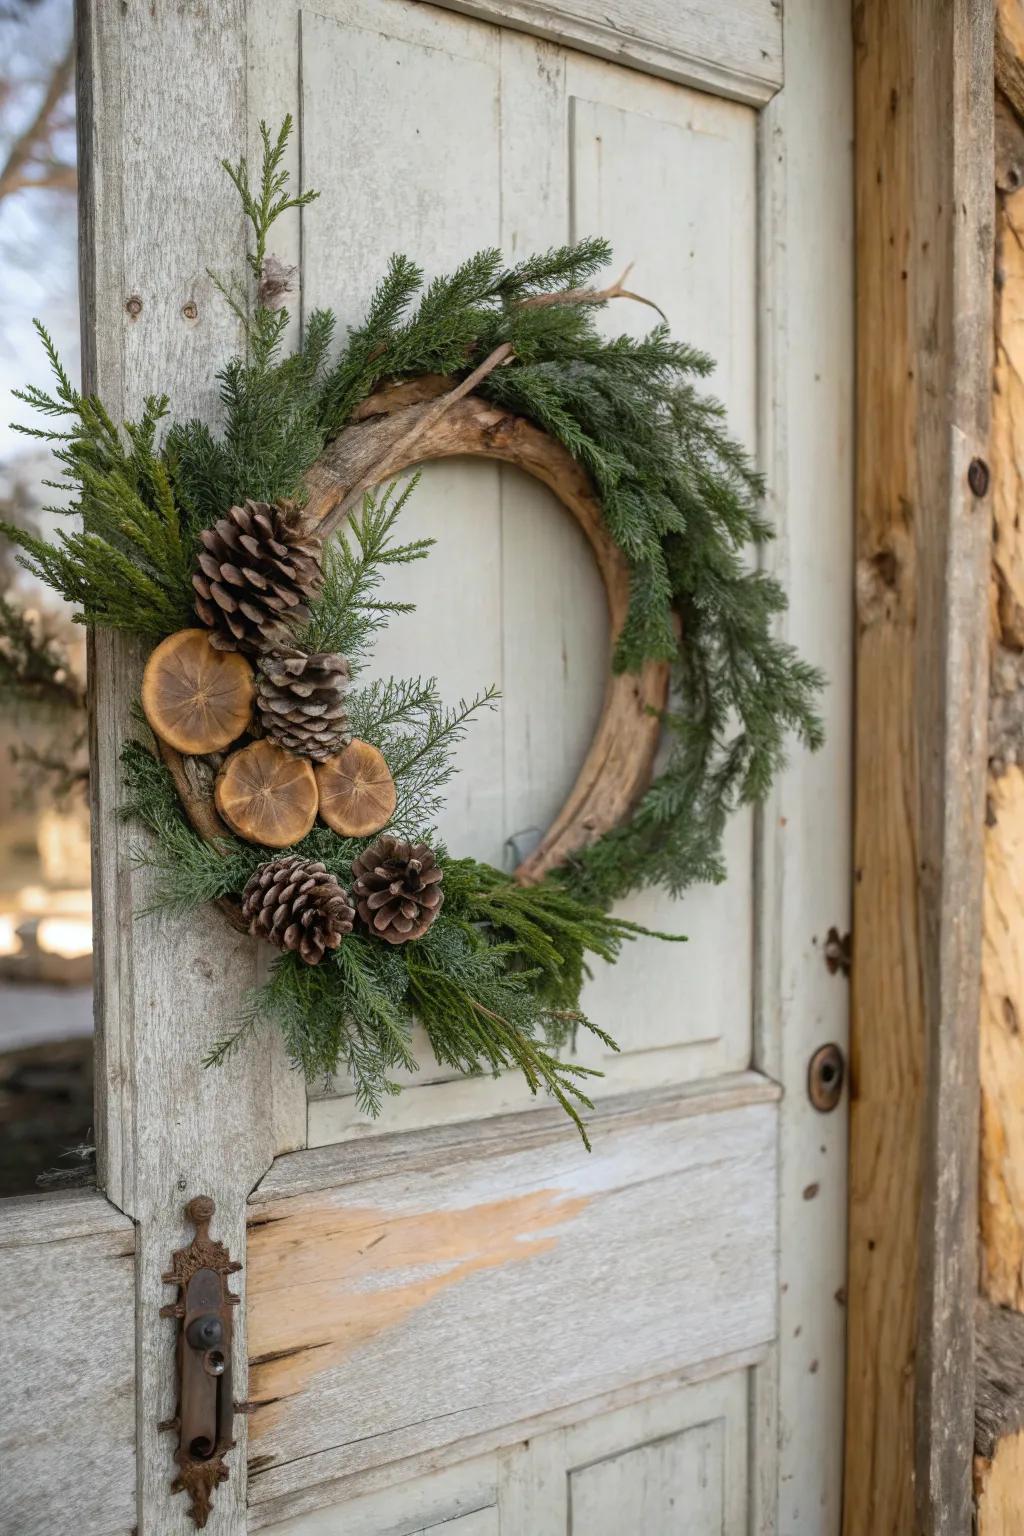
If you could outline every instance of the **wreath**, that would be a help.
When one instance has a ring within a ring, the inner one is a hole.
[[[611,913],[612,902],[634,889],[722,879],[721,832],[735,807],[764,798],[792,731],[812,749],[822,740],[814,703],[822,678],[774,633],[786,600],[777,582],[751,565],[749,547],[769,538],[758,473],[724,428],[722,408],[695,387],[713,363],[658,324],[642,339],[602,336],[594,312],[629,290],[589,286],[611,257],[606,241],[588,238],[508,266],[490,249],[428,285],[410,259],[393,256],[362,324],[336,349],[331,311],[311,312],[295,353],[281,356],[293,272],[267,251],[271,225],[318,194],[290,195],[283,159],[291,121],[274,136],[262,125],[262,166],[254,186],[246,162],[225,163],[253,235],[244,278],[213,280],[244,326],[245,352],[221,369],[222,432],[196,420],[169,422],[167,396],[148,397],[139,420],[118,429],[98,399],[75,390],[43,326],[37,325],[56,379],[52,395],[31,386],[19,398],[63,423],[29,430],[53,444],[81,524],[50,542],[5,523],[26,567],[76,607],[79,621],[138,634],[151,646],[140,703],[154,740],[125,746],[123,812],[150,830],[135,857],[154,874],[152,905],[180,912],[216,900],[234,923],[280,950],[267,981],[207,1059],[218,1063],[265,1019],[277,1020],[294,1063],[315,1079],[347,1067],[364,1110],[377,1114],[399,1068],[413,1069],[411,1027],[419,1020],[438,1061],[466,1074],[519,1068],[533,1091],[549,1090],[582,1130],[586,1070],[560,1055],[580,1027],[615,1045],[578,1006],[590,956],[610,961],[646,930]],[[417,462],[468,453],[511,462],[548,485],[582,526],[608,593],[612,647],[604,707],[594,742],[563,811],[513,876],[447,851],[432,831],[458,743],[477,709],[496,706],[495,690],[446,708],[435,679],[360,680],[368,649],[380,628],[403,609],[380,592],[388,567],[426,557],[430,540],[397,541],[396,523],[414,487],[395,484]]]

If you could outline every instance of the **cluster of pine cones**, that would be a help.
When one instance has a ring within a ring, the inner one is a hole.
[[[256,657],[256,706],[264,735],[293,754],[321,762],[346,747],[353,736],[344,702],[350,669],[344,656],[304,652],[293,643],[294,629],[309,618],[308,604],[322,584],[321,541],[308,530],[299,511],[289,506],[247,500],[199,535],[202,547],[192,579],[197,614],[211,632],[211,643],[220,650],[240,650]]]
[[[342,655],[307,653],[294,643],[295,628],[310,617],[308,604],[322,585],[321,544],[293,507],[246,500],[200,535],[202,547],[193,577],[196,610],[217,650],[241,651],[256,658],[256,707],[264,734],[292,755],[323,763],[350,744],[352,733],[344,702],[350,667]],[[242,912],[251,932],[315,965],[353,931],[356,917],[379,938],[394,946],[423,936],[443,905],[442,872],[431,849],[384,834],[353,861],[352,896],[323,864],[291,853],[268,861],[256,870],[243,891]]]
[[[373,934],[394,946],[423,936],[443,906],[442,871],[429,847],[384,835],[353,860],[352,897],[322,863],[289,854],[260,865],[243,892],[242,911],[251,932],[286,950],[296,951],[307,964],[318,964],[327,949],[336,949],[353,930],[356,915]]]

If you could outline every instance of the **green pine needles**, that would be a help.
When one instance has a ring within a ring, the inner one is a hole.
[[[572,858],[557,877],[527,892],[473,862],[445,859],[445,911],[430,933],[400,953],[355,934],[320,968],[281,959],[247,1024],[270,1010],[279,1020],[296,1061],[315,1075],[347,1062],[370,1109],[392,1088],[388,1073],[407,1062],[412,1017],[421,1018],[438,1059],[464,1070],[518,1068],[569,1106],[580,1094],[574,1073],[553,1052],[582,1021],[576,1005],[587,953],[613,958],[631,929],[604,914],[614,899],[648,884],[680,892],[694,881],[722,879],[721,837],[730,812],[765,797],[791,734],[813,750],[823,739],[815,704],[823,678],[777,636],[785,594],[751,557],[772,534],[761,513],[763,486],[745,451],[728,435],[722,408],[700,391],[713,361],[657,325],[642,339],[604,336],[595,319],[603,304],[587,286],[612,257],[606,241],[589,238],[507,266],[497,250],[484,250],[430,284],[407,256],[393,256],[361,324],[339,342],[330,310],[309,313],[296,352],[282,356],[289,274],[268,252],[274,222],[317,195],[289,196],[284,157],[291,121],[275,136],[262,127],[262,165],[254,186],[247,163],[225,164],[252,232],[244,273],[215,282],[238,318],[245,348],[218,374],[223,411],[218,432],[196,420],[164,424],[169,402],[158,395],[119,433],[98,400],[75,391],[41,327],[56,382],[52,395],[32,388],[21,396],[56,424],[32,431],[53,443],[80,522],[52,543],[5,525],[29,569],[77,606],[80,621],[135,631],[154,641],[192,621],[191,575],[200,532],[244,499],[303,502],[305,475],[362,401],[384,382],[438,373],[462,381],[500,347],[509,355],[477,387],[492,403],[529,419],[563,444],[593,480],[609,532],[630,564],[632,601],[613,665],[634,672],[651,658],[671,660],[673,683],[664,767],[630,819]],[[434,822],[455,744],[476,709],[494,704],[493,690],[446,710],[433,678],[362,685],[349,699],[356,731],[383,750],[400,790],[394,828],[415,837]],[[430,541],[395,544],[392,530],[409,490],[366,501],[349,534],[326,552],[323,595],[300,642],[310,649],[345,651],[356,671],[375,634],[402,606],[383,601],[378,588],[388,566],[425,557]],[[177,907],[238,891],[260,855],[241,843],[214,850],[194,837],[134,748],[128,759],[133,805],[154,834],[158,889]],[[315,830],[300,848],[345,871],[356,848]]]
[[[501,872],[471,859],[451,859],[443,848],[437,851],[444,873],[445,906],[429,932],[416,943],[394,948],[357,929],[313,968],[291,951],[276,960],[267,984],[252,994],[234,1031],[211,1046],[207,1064],[219,1064],[265,1021],[278,1024],[292,1060],[311,1079],[326,1079],[343,1067],[352,1075],[360,1107],[377,1115],[386,1096],[400,1091],[390,1074],[417,1066],[410,1045],[414,1023],[422,1023],[438,1061],[466,1074],[520,1070],[533,1091],[546,1089],[568,1113],[587,1141],[579,1110],[592,1106],[581,1085],[594,1071],[561,1059],[557,1053],[583,1028],[614,1050],[614,1042],[582,1013],[578,998],[591,955],[613,963],[624,943],[647,931],[576,897],[555,881],[525,889]],[[151,838],[136,849],[137,862],[152,873],[151,912],[164,907],[179,914],[237,893],[270,852],[229,836],[212,846],[186,824],[170,774],[145,747],[133,741],[123,751],[125,797],[120,814],[147,827]],[[366,841],[343,839],[318,826],[292,851],[322,862],[344,882]]]

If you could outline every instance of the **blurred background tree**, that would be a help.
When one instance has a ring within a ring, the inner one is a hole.
[[[83,629],[0,548],[0,979],[0,1194],[25,1192],[49,1169],[72,1169],[80,1160],[75,1151],[91,1140],[91,933]],[[43,507],[62,498],[43,483],[54,471],[48,450],[8,426],[10,419],[28,425],[31,416],[10,392],[27,383],[46,383],[47,367],[30,322],[43,316],[73,376],[79,373],[73,0],[0,0],[0,516],[51,532],[60,515]]]

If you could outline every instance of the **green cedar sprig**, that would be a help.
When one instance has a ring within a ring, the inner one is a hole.
[[[438,848],[445,881],[445,909],[426,936],[414,944],[392,949],[358,930],[314,968],[288,953],[276,959],[269,981],[249,998],[235,1030],[211,1046],[208,1063],[221,1062],[265,1021],[280,1026],[292,1061],[314,1081],[347,1069],[353,1076],[360,1107],[376,1115],[386,1095],[396,1091],[393,1073],[416,1068],[410,1044],[414,1021],[422,1022],[437,1060],[466,1073],[521,1071],[533,1091],[549,1091],[584,1133],[579,1111],[590,1103],[579,1084],[593,1072],[558,1057],[578,1029],[589,1030],[611,1049],[615,1043],[580,1011],[579,994],[591,956],[614,962],[624,944],[647,930],[616,918],[553,884],[520,888],[507,875],[471,859],[452,860]],[[215,845],[202,840],[186,823],[169,773],[141,744],[129,742],[122,756],[125,792],[120,814],[142,822],[152,835],[134,856],[154,876],[148,913],[164,907],[178,913],[239,892],[268,853],[228,834]],[[323,861],[344,881],[350,878],[352,860],[368,840],[343,840],[318,827],[291,851]]]
[[[324,550],[322,587],[306,628],[297,638],[297,643],[310,652],[342,653],[347,657],[353,678],[359,673],[375,636],[395,617],[415,610],[411,603],[383,599],[379,594],[387,569],[425,559],[436,541],[429,537],[398,544],[394,540],[395,525],[421,478],[417,473],[400,492],[394,482],[377,497],[368,492],[363,498],[360,514],[349,519],[338,535]]]
[[[76,492],[70,506],[44,509],[78,515],[81,524],[49,541],[13,524],[0,521],[0,532],[21,550],[18,562],[77,609],[76,621],[136,632],[156,641],[186,623],[192,606],[190,579],[195,540],[179,514],[168,464],[156,445],[158,426],[167,414],[167,397],[148,396],[139,422],[125,424],[123,438],[98,399],[75,390],[43,325],[35,323],[56,380],[53,395],[33,385],[15,394],[42,414],[62,420],[63,426],[16,429],[50,443],[63,471],[63,481]]]

